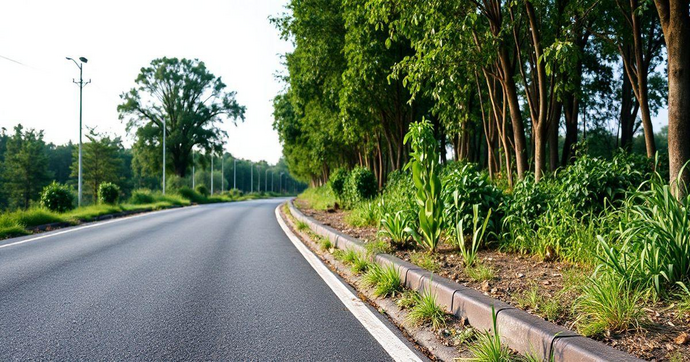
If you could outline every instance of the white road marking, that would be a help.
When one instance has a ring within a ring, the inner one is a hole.
[[[179,208],[175,208],[166,210],[155,211],[151,212],[145,212],[138,215],[128,216],[120,218],[116,218],[111,220],[99,222],[95,222],[84,226],[79,227],[75,227],[65,230],[47,234],[41,235],[36,237],[2,245],[0,245],[0,249],[7,247],[14,246],[30,242],[64,234],[76,231],[85,229],[109,224],[121,221],[134,219],[139,217],[157,214],[184,209],[189,207],[183,207]],[[190,207],[196,207],[195,205]]]
[[[422,361],[419,357],[378,318],[374,314],[367,306],[367,305],[351,292],[302,242],[288,227],[282,219],[279,212],[282,203],[275,211],[278,222],[285,233],[298,250],[324,281],[349,310],[378,342],[395,361]]]

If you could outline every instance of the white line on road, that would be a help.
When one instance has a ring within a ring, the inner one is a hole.
[[[2,245],[0,245],[0,249],[7,247],[14,246],[34,241],[64,234],[76,231],[95,227],[126,220],[130,220],[136,218],[149,215],[159,214],[182,209],[190,207],[179,207],[181,208],[176,208],[165,210],[150,212],[145,212],[141,214],[119,218],[113,219],[108,221],[96,222],[86,225],[79,227],[75,227],[65,230],[47,234],[42,235],[32,238],[26,239],[19,241]],[[196,206],[190,206],[195,208]]]
[[[282,204],[275,209],[275,211],[278,222],[285,233],[298,250],[329,287],[349,310],[378,342],[395,361],[422,361],[419,357],[399,338],[368,308],[366,304],[357,297],[309,250],[287,226],[281,217],[279,211]]]

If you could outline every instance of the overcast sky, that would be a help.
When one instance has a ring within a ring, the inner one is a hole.
[[[236,127],[227,122],[223,127],[229,134],[226,150],[239,157],[276,163],[282,154],[276,132],[272,128],[272,99],[283,87],[273,76],[282,68],[280,55],[291,49],[291,44],[280,40],[278,32],[268,21],[268,17],[284,12],[285,0],[207,0],[179,1],[175,0],[61,1],[22,0],[18,1],[4,1],[0,7],[0,127],[10,128],[20,123],[27,127],[45,130],[46,141],[60,144],[78,139],[78,88],[72,81],[78,74],[78,68],[64,57],[87,57],[88,61],[84,68],[84,78],[93,80],[84,89],[84,124],[99,130],[125,136],[125,125],[119,120],[116,108],[120,101],[119,94],[132,88],[141,67],[148,65],[152,59],[160,57],[197,58],[205,62],[210,71],[223,79],[229,89],[237,91],[238,102],[247,107],[246,121]]]

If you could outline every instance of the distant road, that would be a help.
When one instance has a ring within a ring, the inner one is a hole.
[[[0,241],[0,258],[0,360],[295,360],[338,360],[367,361],[390,360],[389,355],[346,308],[289,241],[276,221],[274,210],[282,200],[275,199],[201,206],[158,212],[55,235],[17,244],[34,236]]]

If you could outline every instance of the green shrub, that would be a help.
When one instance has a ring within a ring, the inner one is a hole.
[[[362,167],[357,167],[350,171],[344,186],[343,197],[343,203],[346,208],[352,208],[360,202],[373,198],[376,194],[378,190],[378,183],[373,173],[369,169]]]
[[[339,168],[332,172],[329,179],[329,184],[331,189],[338,200],[342,200],[344,195],[345,185],[348,178],[349,174],[347,170],[342,168]]]
[[[208,188],[204,185],[198,185],[197,187],[196,185],[195,191],[199,194],[205,196],[203,197],[208,197],[210,193]]]
[[[520,222],[529,224],[536,219],[548,209],[556,193],[552,179],[548,178],[543,178],[539,183],[535,183],[534,176],[530,173],[524,180],[517,182],[511,194],[508,196],[503,208],[505,216],[504,224],[512,222]],[[504,227],[509,227],[505,224]]]
[[[64,212],[70,210],[74,207],[74,195],[68,186],[60,184],[54,181],[54,182],[44,188],[41,197],[40,202],[42,206],[51,211],[60,212]]]
[[[310,208],[317,210],[326,210],[332,208],[336,202],[336,199],[333,192],[329,186],[321,186],[319,187],[311,187],[305,190],[298,198],[306,202]]]
[[[150,190],[146,189],[137,189],[132,192],[130,199],[130,203],[136,205],[149,204],[154,202],[155,200],[154,196]]]
[[[392,246],[399,248],[404,247],[407,243],[409,236],[406,230],[411,224],[409,215],[404,210],[400,210],[393,215],[389,214],[384,215],[381,219],[381,228],[378,232],[379,235],[389,238]]]
[[[206,201],[206,197],[192,189],[188,187],[184,186],[179,189],[178,192],[179,195],[195,203],[202,203]]]
[[[408,315],[408,319],[413,323],[417,325],[429,323],[435,331],[445,326],[446,322],[446,314],[443,308],[437,304],[437,300],[436,295],[432,292],[430,288],[426,288],[422,294],[416,294],[416,300]]]
[[[99,197],[99,202],[107,204],[116,204],[119,198],[120,194],[120,188],[115,184],[108,182],[100,184],[98,193]]]
[[[345,220],[349,224],[357,227],[370,226],[374,226],[378,224],[380,218],[378,213],[378,209],[373,201],[364,201],[360,202],[346,215]]]
[[[486,174],[480,172],[471,164],[465,164],[460,167],[453,168],[449,171],[445,171],[442,178],[444,207],[444,215],[448,228],[455,229],[461,220],[464,226],[471,227],[473,220],[473,206],[477,205],[479,209],[479,224],[483,224],[485,216],[492,210],[494,218],[489,218],[488,229],[496,232],[501,218],[500,207],[503,201],[503,192],[491,183]]]
[[[394,214],[399,211],[403,211],[410,214],[417,206],[415,196],[415,186],[413,182],[411,173],[401,170],[392,172],[388,175],[386,185],[377,200],[377,205],[380,215],[390,214]]]

